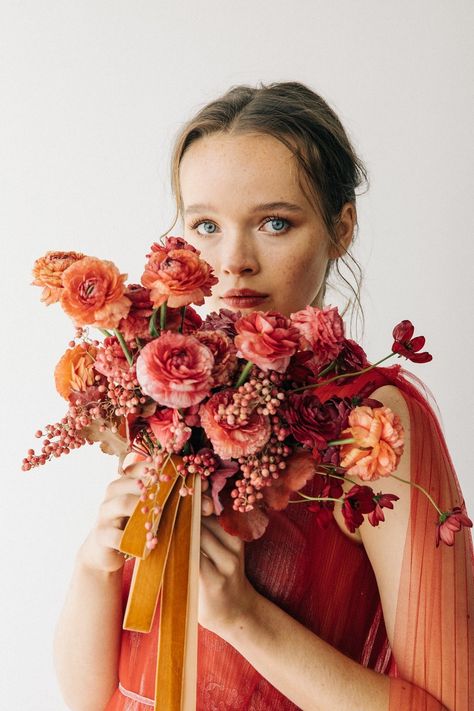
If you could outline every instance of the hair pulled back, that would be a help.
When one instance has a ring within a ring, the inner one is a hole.
[[[171,186],[176,205],[176,213],[172,229],[183,214],[183,208],[179,177],[180,163],[186,151],[192,143],[200,138],[217,133],[237,134],[256,133],[268,134],[280,141],[293,153],[299,167],[300,186],[309,201],[320,214],[325,225],[330,243],[338,249],[336,228],[343,205],[349,201],[355,205],[357,188],[364,183],[368,186],[367,170],[356,153],[337,115],[322,97],[303,84],[296,82],[275,82],[255,87],[247,85],[232,86],[225,94],[207,104],[182,127],[175,141],[171,161]],[[350,251],[340,250],[338,258],[329,260],[323,287],[313,305],[323,306],[327,286],[340,290],[328,280],[334,270],[350,293],[342,313],[351,307],[351,321],[358,308],[363,326],[364,318],[360,300],[362,270]],[[343,274],[340,264],[344,264],[348,277]]]

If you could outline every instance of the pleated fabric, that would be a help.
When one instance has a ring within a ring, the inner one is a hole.
[[[374,573],[364,547],[344,534],[334,519],[326,529],[319,528],[314,515],[303,505],[291,505],[283,512],[270,511],[270,522],[263,537],[245,545],[246,575],[257,591],[272,601],[317,635],[360,664],[390,677],[390,711],[412,709],[419,711],[468,711],[473,689],[473,651],[474,555],[470,532],[466,529],[457,534],[455,546],[435,545],[436,511],[416,487],[411,487],[411,513],[405,545],[392,651],[386,632],[380,598]],[[373,390],[384,384],[394,384],[401,390],[408,405],[411,429],[411,480],[426,488],[444,511],[462,503],[462,494],[428,391],[418,379],[398,366],[379,368],[342,387],[327,386],[316,391],[323,401],[332,395],[349,396],[358,391],[364,381],[371,384]],[[198,675],[196,708],[200,711],[293,711],[299,709],[265,679],[231,645],[199,625],[198,636]],[[120,684],[104,711],[145,711],[153,704],[158,636],[159,602],[152,629],[148,634],[123,631],[119,669]],[[126,561],[123,571],[123,604],[125,609],[134,562]],[[314,479],[302,491],[310,496],[317,489]],[[390,491],[388,482],[381,490]]]

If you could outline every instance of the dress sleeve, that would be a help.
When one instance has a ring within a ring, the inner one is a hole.
[[[398,595],[393,648],[397,650],[396,660],[397,676],[390,677],[390,711],[397,711],[401,709],[467,711],[473,700],[474,641],[473,637],[474,577],[474,562],[472,538],[470,528],[462,528],[455,536],[455,544],[451,547],[443,543],[436,547],[437,512],[424,494],[412,485],[410,516],[403,556],[401,581]],[[463,504],[462,492],[437,418],[431,406],[419,391],[410,384],[401,388],[409,409],[411,432],[411,482],[425,488],[444,512]]]

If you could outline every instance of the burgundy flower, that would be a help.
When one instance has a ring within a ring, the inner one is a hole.
[[[384,494],[380,491],[374,498],[376,501],[375,509],[369,513],[368,518],[369,522],[373,527],[378,526],[379,522],[385,520],[383,511],[381,510],[384,508],[388,508],[393,509],[393,505],[392,501],[395,501],[399,499],[399,497],[395,495],[391,494]]]
[[[454,545],[454,535],[461,530],[462,527],[472,527],[473,525],[472,521],[466,515],[464,506],[462,507],[454,507],[451,511],[441,514],[436,529],[436,545],[438,548],[440,541],[442,541],[450,546]]]
[[[317,396],[307,391],[301,393],[294,393],[290,395],[287,401],[281,408],[293,436],[300,443],[314,449],[323,450],[327,448],[327,442],[332,439],[337,439],[342,429],[346,424],[351,405],[348,400],[335,397],[322,404]]]
[[[240,311],[235,312],[229,309],[222,308],[218,312],[214,311],[207,315],[202,326],[207,330],[222,330],[233,339],[237,333],[235,326],[236,321],[240,319],[242,315]]]
[[[393,352],[405,357],[412,362],[421,363],[432,361],[432,355],[426,352],[419,353],[425,343],[425,338],[422,336],[413,337],[414,331],[414,325],[408,320],[403,320],[394,328],[392,333],[394,341],[392,348]]]
[[[332,476],[319,474],[315,479],[315,486],[311,495],[315,497],[321,497],[340,498],[343,493],[341,481]],[[314,513],[316,522],[319,527],[325,529],[328,525],[333,517],[334,501],[314,501],[307,506],[308,510]]]
[[[337,373],[343,373],[361,370],[369,366],[366,354],[362,347],[357,343],[350,339],[344,339],[342,349],[338,356],[335,371]]]
[[[363,523],[363,514],[372,512],[375,508],[376,504],[374,500],[374,493],[372,488],[366,485],[361,486],[355,485],[345,494],[342,509],[342,513],[348,530],[352,533]]]
[[[126,318],[122,319],[118,326],[119,331],[122,333],[126,340],[131,340],[137,337],[143,339],[150,339],[149,326],[149,319],[153,311],[153,307],[149,295],[149,290],[138,284],[131,284],[126,287],[125,295],[131,300],[131,307]]]

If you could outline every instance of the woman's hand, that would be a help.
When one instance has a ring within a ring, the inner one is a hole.
[[[105,497],[100,505],[96,523],[79,550],[79,558],[87,567],[105,572],[114,572],[122,568],[125,562],[125,556],[118,550],[123,531],[139,500],[141,493],[137,480],[144,476],[146,464],[145,462],[137,462],[126,467],[120,477],[110,482],[106,488]]]
[[[227,533],[218,522],[211,499],[203,494],[201,508],[203,516],[201,524],[201,542],[198,621],[204,627],[223,637],[226,631],[247,613],[251,608],[256,592],[245,575],[244,542],[240,539]]]

